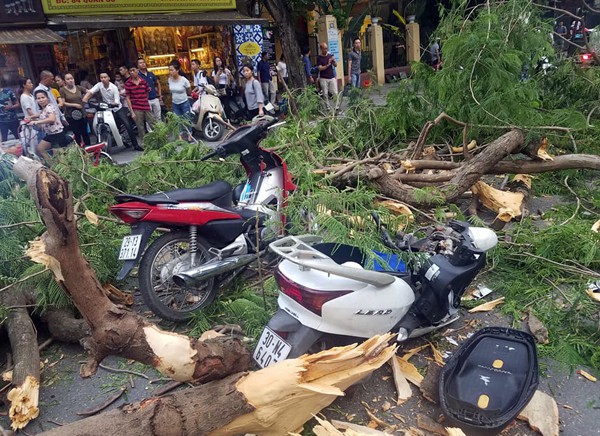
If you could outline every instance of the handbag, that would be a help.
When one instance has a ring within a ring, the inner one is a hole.
[[[72,109],[71,113],[70,114],[70,118],[77,121],[82,119],[83,118],[83,114],[81,110],[77,109]]]

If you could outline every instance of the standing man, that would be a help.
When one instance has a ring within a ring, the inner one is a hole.
[[[334,109],[337,109],[338,97],[338,93],[337,80],[333,69],[337,67],[337,63],[332,54],[328,52],[328,47],[327,43],[323,42],[319,45],[321,54],[317,56],[317,64],[319,72],[319,85],[323,94],[327,107],[330,108],[329,98],[329,94],[333,95],[334,105]]]
[[[312,67],[310,59],[310,48],[306,47],[303,47],[302,52],[302,58],[304,66],[304,69],[308,85],[313,84],[314,84],[314,78],[311,73]]]
[[[261,56],[261,60],[257,63],[258,79],[261,84],[261,86],[264,98],[269,100],[275,106],[276,93],[275,86],[272,80],[271,73],[271,66],[268,60],[269,56],[268,52],[262,52]]]
[[[4,81],[2,77],[0,77],[0,145],[3,141],[8,139],[9,130],[12,132],[15,139],[19,139],[18,128],[19,130],[19,122],[17,114],[17,110],[21,107],[19,100],[12,89],[8,87],[4,87]]]
[[[567,39],[568,35],[568,31],[563,21],[560,21],[557,27],[556,28],[556,33],[559,37],[560,38],[555,38],[556,45],[560,47],[561,47],[562,50],[565,44],[565,39]]]
[[[349,78],[348,82],[350,82],[352,87],[356,88],[360,87],[361,61],[362,54],[361,53],[361,42],[360,38],[356,37],[353,41],[353,47],[349,54],[348,59],[348,70]]]
[[[123,65],[119,67],[118,70],[121,75],[124,84],[130,77],[130,75],[128,67],[124,65]]]
[[[204,88],[208,83],[208,81],[205,72],[201,71],[201,62],[197,59],[193,59],[191,62],[191,68],[193,76],[193,83],[194,87],[192,91],[196,93],[200,96],[205,92]]]
[[[84,103],[87,103],[95,93],[100,93],[104,102],[112,106],[117,126],[123,124],[127,130],[131,143],[135,150],[143,151],[143,148],[138,145],[137,137],[128,118],[127,109],[121,104],[119,91],[116,85],[110,82],[110,78],[107,72],[104,71],[99,73],[100,81],[90,89],[82,99]]]
[[[65,126],[69,126],[64,115],[61,111],[57,100],[52,92],[51,86],[54,82],[54,74],[47,70],[43,70],[40,74],[39,83],[37,87],[33,90],[33,96],[39,90],[45,91],[51,104],[54,105],[55,113],[60,116],[60,122]],[[40,107],[37,112],[41,111]]]
[[[150,87],[146,81],[140,77],[138,68],[132,65],[129,69],[130,77],[125,83],[127,103],[130,109],[132,118],[135,122],[137,126],[138,134],[143,141],[146,131],[146,122],[152,128],[156,121],[150,107],[149,100]]]
[[[156,75],[147,69],[147,65],[144,59],[140,58],[137,63],[139,74],[143,80],[145,80],[150,88],[150,92],[148,96],[150,107],[156,121],[161,121],[161,110],[162,94],[161,85]]]

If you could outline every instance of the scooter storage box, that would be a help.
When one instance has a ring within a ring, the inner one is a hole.
[[[499,432],[515,418],[531,399],[539,383],[537,355],[534,339],[529,333],[513,329],[498,327],[488,327],[478,331],[457,350],[442,370],[439,379],[439,396],[442,409],[452,423],[461,427],[469,434],[493,434]]]

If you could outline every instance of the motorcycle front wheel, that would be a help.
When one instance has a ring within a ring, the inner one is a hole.
[[[218,122],[210,118],[205,118],[202,124],[202,133],[205,139],[213,142],[217,141],[221,139],[224,133],[224,127]]]
[[[199,286],[179,286],[174,283],[172,277],[180,271],[188,269],[190,264],[189,241],[189,234],[185,232],[171,232],[163,235],[157,239],[148,247],[141,261],[139,272],[139,282],[142,299],[151,311],[163,319],[175,322],[181,322],[189,320],[195,312],[212,303],[217,293],[217,286],[214,278],[207,279]],[[208,252],[207,244],[202,238],[198,237],[197,242],[197,266],[214,257]]]
[[[99,127],[98,141],[100,142],[104,142],[106,143],[106,147],[105,149],[109,154],[112,149],[114,142],[112,135],[109,130],[108,126],[104,124]]]

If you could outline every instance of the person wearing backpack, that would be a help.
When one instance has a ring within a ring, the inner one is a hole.
[[[247,64],[242,67],[242,73],[246,81],[244,89],[247,109],[247,118],[250,120],[256,116],[264,116],[264,97],[260,83],[254,76],[252,65]]]

